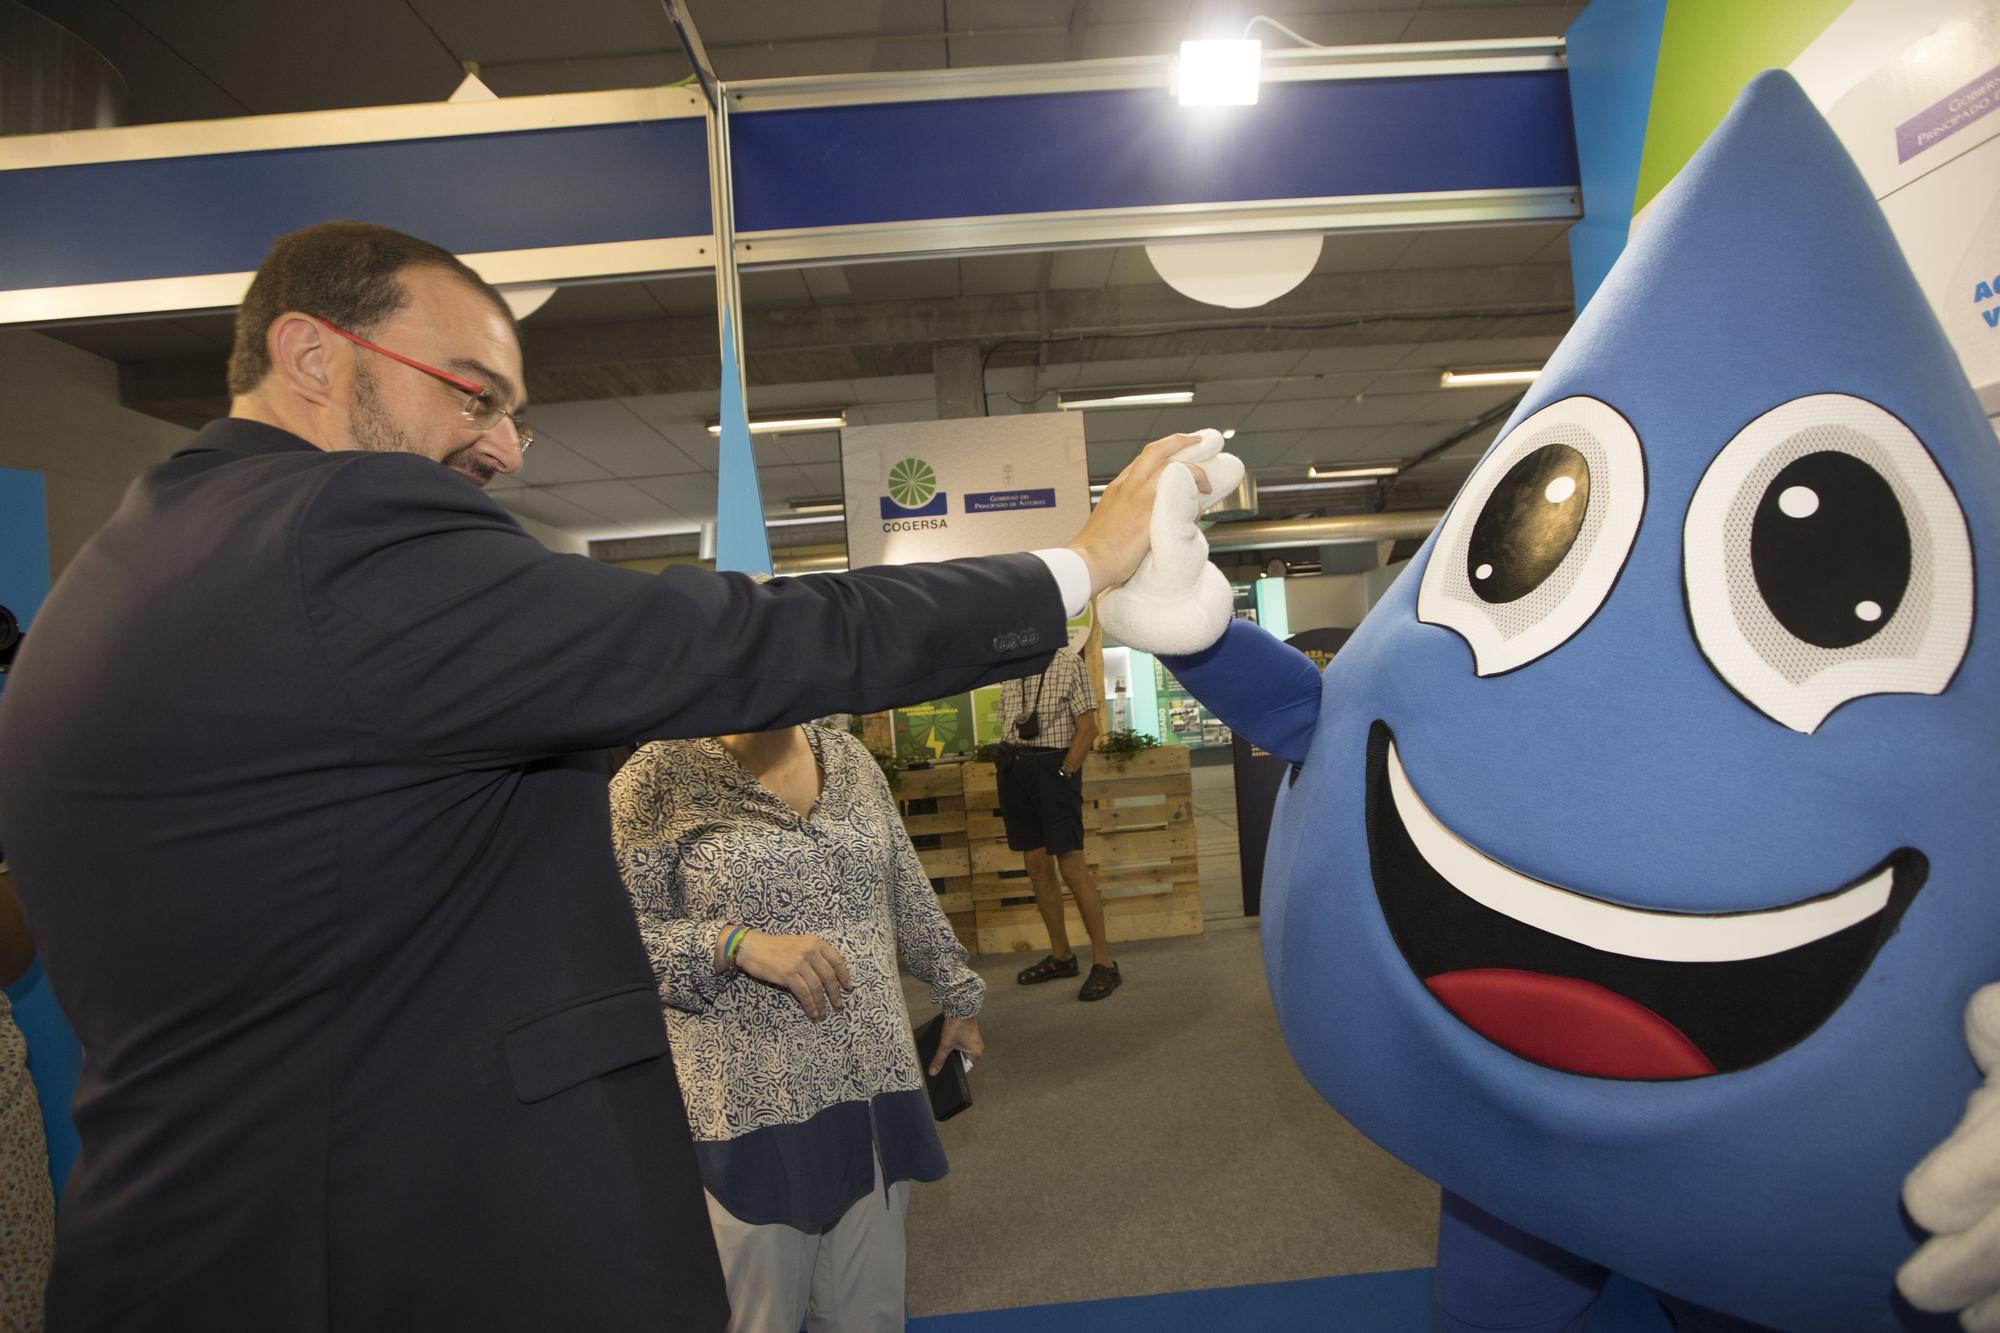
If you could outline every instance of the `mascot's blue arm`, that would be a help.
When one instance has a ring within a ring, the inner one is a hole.
[[[1161,655],[1160,660],[1199,701],[1237,733],[1289,763],[1304,763],[1318,720],[1321,685],[1321,672],[1306,655],[1247,620],[1233,619],[1221,639],[1203,651],[1185,656]]]

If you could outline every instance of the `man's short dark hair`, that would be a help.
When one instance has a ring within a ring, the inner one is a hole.
[[[452,272],[489,299],[513,324],[513,317],[501,295],[448,250],[386,227],[354,221],[329,221],[280,236],[261,265],[237,313],[227,381],[232,396],[252,392],[272,369],[266,338],[272,322],[289,310],[313,315],[365,336],[400,311],[410,298],[397,273],[408,267],[434,267]]]

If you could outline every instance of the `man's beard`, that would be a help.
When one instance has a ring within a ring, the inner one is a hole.
[[[350,403],[350,427],[353,440],[359,449],[376,452],[402,452],[427,457],[432,456],[395,422],[383,404],[374,377],[364,368],[357,367]],[[469,445],[438,460],[445,466],[466,476],[483,488],[495,474],[495,470],[478,459]]]

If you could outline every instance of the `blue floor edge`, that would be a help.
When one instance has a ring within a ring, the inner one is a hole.
[[[1115,1333],[1209,1333],[1217,1329],[1298,1330],[1331,1329],[1418,1333],[1431,1327],[1432,1268],[1424,1268],[923,1317],[908,1320],[909,1333]],[[1613,1277],[1591,1316],[1590,1333],[1664,1333],[1670,1326],[1658,1306],[1642,1288]]]

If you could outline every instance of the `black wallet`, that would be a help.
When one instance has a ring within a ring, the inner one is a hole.
[[[954,1052],[939,1074],[929,1074],[930,1064],[935,1060],[941,1038],[945,1015],[939,1014],[915,1031],[916,1050],[935,1120],[941,1121],[949,1119],[973,1105],[968,1077],[960,1053]]]

